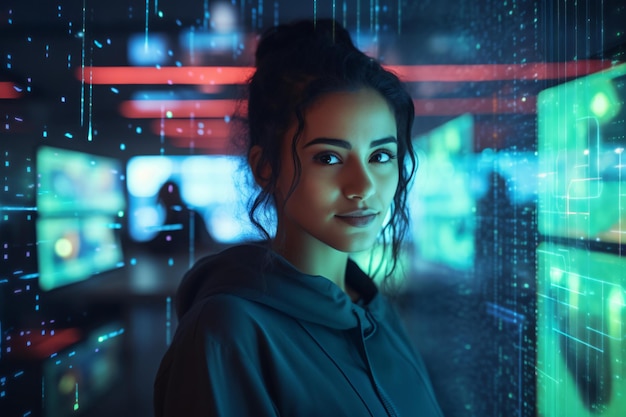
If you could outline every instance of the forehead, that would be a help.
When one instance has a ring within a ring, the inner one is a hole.
[[[382,137],[396,136],[397,130],[395,117],[391,107],[380,93],[372,89],[364,88],[356,90],[336,92],[325,94],[315,101],[308,109],[305,114],[304,142],[317,137],[327,137],[350,140],[362,139],[367,140],[378,139]]]

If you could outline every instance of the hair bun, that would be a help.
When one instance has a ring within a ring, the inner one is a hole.
[[[342,46],[347,49],[356,49],[351,39],[349,32],[333,19],[319,19],[315,21],[309,20],[301,20],[289,24],[285,24],[270,28],[262,34],[256,50],[255,58],[257,67],[269,56],[275,56],[278,54],[284,54],[288,56],[294,53],[315,53],[315,49],[333,46]]]

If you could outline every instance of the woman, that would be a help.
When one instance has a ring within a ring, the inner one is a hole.
[[[409,137],[414,115],[413,102],[397,78],[354,47],[348,32],[333,21],[317,21],[278,26],[262,35],[256,54],[256,71],[248,85],[248,161],[261,191],[251,208],[251,218],[261,228],[258,210],[269,204],[276,212],[277,227],[273,239],[267,231],[268,245],[239,245],[199,261],[185,276],[175,300],[180,321],[174,340],[162,361],[155,384],[156,416],[442,416],[423,363],[413,350],[394,310],[370,278],[350,258],[348,254],[369,249],[380,239],[392,256],[390,275],[398,257],[402,235],[407,226],[406,191],[416,165]]]

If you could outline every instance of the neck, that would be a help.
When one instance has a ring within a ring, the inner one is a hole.
[[[343,252],[338,251],[318,241],[301,242],[298,244],[286,244],[275,241],[273,243],[273,249],[282,256],[300,271],[309,275],[317,275],[328,279],[335,283],[342,291],[346,291],[345,280],[345,272],[348,260],[348,254]]]

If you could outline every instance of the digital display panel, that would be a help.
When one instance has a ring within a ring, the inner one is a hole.
[[[541,417],[621,416],[626,408],[626,332],[626,259],[623,254],[624,221],[626,217],[626,201],[623,154],[626,141],[624,134],[626,89],[626,64],[608,70],[574,80],[541,92],[538,99],[539,197],[538,226],[545,241],[537,248],[537,408]]]
[[[39,285],[42,290],[47,291],[86,279],[96,274],[123,266],[123,257],[120,234],[121,226],[120,218],[123,217],[126,204],[123,186],[124,175],[119,160],[72,150],[44,146],[37,149],[37,207],[38,217],[36,223]]]
[[[473,115],[467,114],[451,120],[426,134],[414,138],[415,147],[418,155],[419,165],[415,182],[410,197],[411,218],[413,226],[412,237],[415,243],[417,255],[422,260],[446,265],[456,269],[468,269],[474,262],[475,220],[475,193],[472,187],[473,178],[471,173],[475,159],[472,153],[474,129]]]
[[[256,189],[252,180],[245,175],[244,160],[239,157],[219,155],[146,155],[130,158],[127,167],[127,180],[129,200],[129,213],[128,220],[129,234],[134,241],[147,242],[166,227],[164,209],[158,198],[160,188],[168,181],[177,184],[180,190],[181,204],[199,214],[212,238],[219,243],[228,244],[261,237],[248,218],[247,203],[249,198]]]
[[[44,146],[37,150],[37,211],[42,216],[63,216],[76,214],[81,215],[85,213],[111,213],[116,214],[125,208],[125,199],[122,180],[124,176],[121,163],[115,159],[67,149]]]
[[[105,216],[87,216],[81,217],[43,218],[37,221],[38,251],[38,257],[40,273],[39,286],[44,290],[49,290],[85,279],[91,276],[123,265],[123,257],[117,230],[119,225],[112,224],[113,219]]]
[[[545,235],[579,239],[589,239],[607,242],[621,243],[626,235],[626,177],[624,173],[626,138],[624,134],[626,115],[626,65],[621,65],[612,69],[575,80],[540,92],[538,99],[538,136],[540,173],[539,182],[539,232]]]
[[[626,409],[626,294],[626,258],[613,254],[589,251],[556,244],[543,243],[538,248],[538,268],[537,377],[538,411],[542,417],[590,417],[594,416],[621,417]]]

